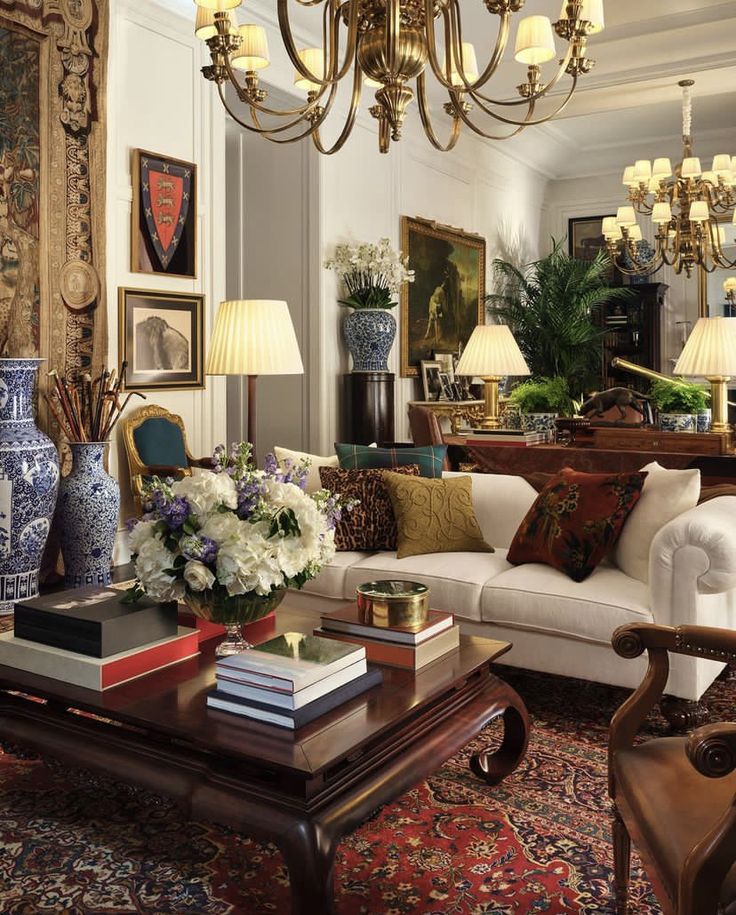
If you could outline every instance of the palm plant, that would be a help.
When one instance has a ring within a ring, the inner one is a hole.
[[[605,303],[630,300],[634,293],[628,288],[610,286],[607,277],[611,263],[605,252],[599,252],[593,261],[583,261],[569,256],[561,250],[561,244],[553,240],[553,250],[549,255],[522,268],[502,259],[493,260],[493,270],[496,292],[486,296],[486,305],[492,319],[509,325],[534,377],[560,377],[567,378],[571,394],[576,397],[593,389],[601,375],[603,329],[596,323],[595,309]]]

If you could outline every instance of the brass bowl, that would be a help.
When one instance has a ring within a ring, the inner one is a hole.
[[[401,580],[383,580],[364,583],[356,588],[357,601],[360,622],[382,628],[399,627],[418,630],[427,621],[429,609],[429,588],[421,583]]]

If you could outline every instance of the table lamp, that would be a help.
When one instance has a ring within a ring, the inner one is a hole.
[[[499,399],[499,383],[504,376],[515,376],[530,375],[530,371],[508,325],[479,325],[474,329],[455,370],[456,374],[481,377],[484,383],[485,393],[485,415],[480,427],[487,429],[495,429],[501,427],[498,415]]]
[[[695,325],[674,368],[674,374],[691,377],[705,377],[711,386],[712,431],[722,433],[732,431],[728,421],[727,384],[731,376],[736,374],[736,320],[719,317],[701,317]]]
[[[248,379],[248,400],[247,437],[253,448],[254,461],[256,453],[256,380],[259,375],[303,374],[304,369],[294,328],[286,301],[274,300],[229,300],[220,303],[208,352],[205,370],[208,375],[245,375]]]

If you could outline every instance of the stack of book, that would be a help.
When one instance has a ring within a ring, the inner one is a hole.
[[[357,645],[337,643],[329,639],[298,633],[286,633],[239,654],[218,659],[216,666],[216,689],[208,695],[207,703],[209,707],[295,730],[354,698],[380,683],[383,678],[379,669],[367,667],[365,649]]]
[[[529,432],[521,430],[503,429],[494,430],[474,429],[463,429],[461,433],[467,437],[467,444],[479,441],[485,441],[504,446],[526,447],[545,443],[549,441],[549,434],[545,432]]]
[[[197,630],[178,626],[177,603],[159,604],[144,597],[132,604],[124,602],[122,592],[112,588],[87,587],[34,598],[15,605],[14,632],[0,633],[0,664],[94,690],[104,690],[195,656],[199,653]]]
[[[321,628],[315,630],[315,634],[326,638],[353,643],[364,648],[368,660],[380,664],[402,668],[416,670],[436,660],[459,646],[459,627],[455,625],[452,612],[430,611],[426,622],[417,628],[397,626],[377,626],[363,621],[357,605],[353,604],[321,616]]]

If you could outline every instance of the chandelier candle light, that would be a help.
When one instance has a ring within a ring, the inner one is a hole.
[[[730,261],[724,253],[725,233],[719,222],[730,215],[736,225],[736,189],[736,158],[726,153],[714,156],[711,171],[703,171],[700,159],[693,155],[692,118],[692,80],[683,80],[679,83],[683,91],[683,160],[674,170],[669,158],[661,157],[652,161],[640,160],[625,169],[623,183],[628,189],[629,204],[619,207],[617,216],[604,218],[603,229],[609,253],[620,271],[629,275],[649,275],[665,265],[671,266],[679,275],[683,270],[689,278],[696,266],[709,273],[718,268],[730,269],[736,267],[736,261]],[[643,259],[642,231],[637,222],[637,213],[650,216],[656,226],[655,250],[651,258]]]
[[[289,0],[277,0],[279,27],[286,53],[295,72],[294,85],[306,94],[305,104],[279,111],[266,105],[267,91],[260,86],[260,72],[271,64],[265,28],[250,22],[238,26],[232,12],[243,0],[194,0],[198,8],[195,33],[208,43],[212,63],[202,69],[204,77],[216,84],[224,107],[243,127],[280,144],[311,137],[320,153],[330,154],[340,150],[353,130],[364,84],[374,91],[374,103],[368,110],[378,123],[379,150],[386,154],[392,141],[399,141],[409,104],[416,98],[424,131],[431,144],[440,151],[450,151],[457,143],[463,124],[486,139],[507,139],[529,126],[548,122],[565,108],[576,89],[579,77],[589,72],[595,63],[587,55],[587,39],[604,28],[603,0],[565,0],[554,27],[548,16],[532,15],[519,21],[514,48],[514,60],[526,66],[526,80],[517,87],[519,98],[493,98],[486,87],[503,61],[511,33],[512,16],[524,6],[524,0],[484,0],[488,13],[498,17],[495,45],[485,68],[479,69],[473,44],[464,40],[459,0],[297,0],[296,7],[319,7],[323,47],[297,48],[292,33]],[[343,127],[332,145],[324,144],[320,130],[332,111],[339,85],[344,80],[352,85],[350,105]],[[449,117],[445,140],[439,139],[432,124],[427,86],[428,72],[446,93],[445,112]],[[539,115],[536,106],[567,74],[571,84],[555,98],[553,110]],[[232,84],[247,113],[241,120],[225,97],[226,83]],[[542,66],[558,57],[559,62],[550,78],[542,77]],[[494,134],[483,122],[488,119],[501,125],[501,135]],[[555,32],[568,46],[562,55],[555,49]],[[481,118],[470,117],[476,108]]]

